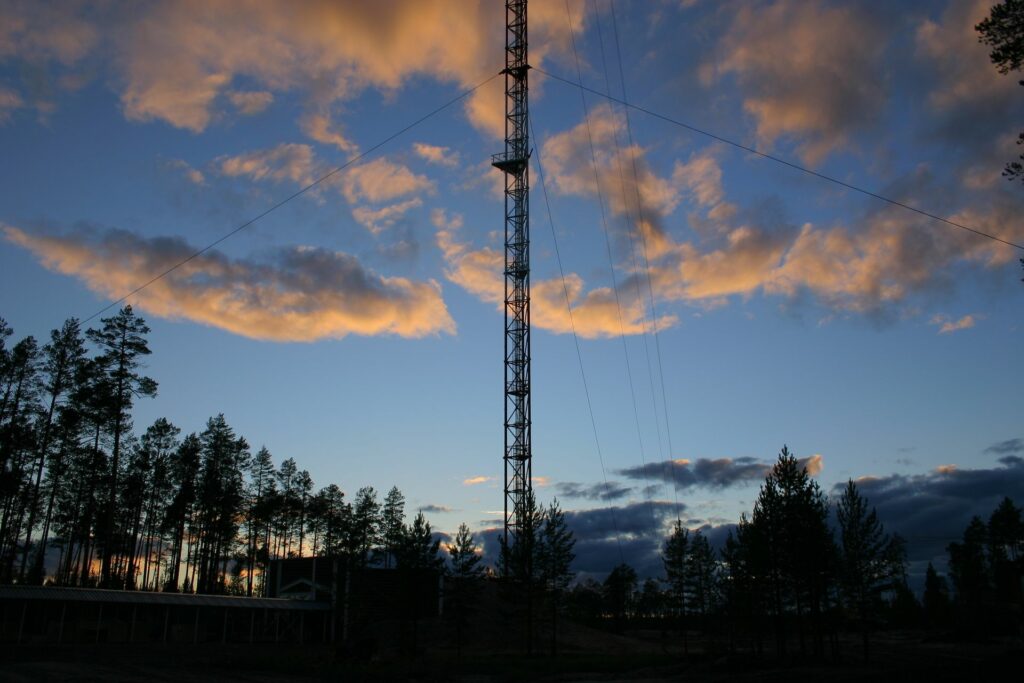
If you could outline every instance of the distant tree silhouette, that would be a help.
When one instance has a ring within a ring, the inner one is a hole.
[[[396,569],[400,572],[405,572],[412,575],[429,571],[440,571],[443,567],[444,561],[439,554],[440,540],[434,538],[431,526],[426,520],[422,512],[418,512],[411,525],[406,526],[403,536],[396,550],[395,559]],[[403,588],[403,602],[406,607],[406,614],[412,623],[412,650],[415,654],[418,645],[418,626],[420,615],[420,600],[416,590],[420,584],[412,580],[405,580]]]
[[[381,514],[381,532],[383,563],[385,568],[390,567],[396,549],[402,539],[403,533],[405,498],[397,487],[393,486],[386,495]]]
[[[1020,605],[1022,601],[1021,589],[1022,567],[1024,560],[1024,522],[1021,511],[1010,498],[1004,497],[991,515],[988,522],[988,554],[996,600],[1004,604]]]
[[[248,468],[250,457],[249,447],[244,438],[237,437],[221,413],[208,421],[206,430],[199,436],[202,446],[202,458],[198,482],[196,520],[198,543],[196,551],[196,591],[206,593],[225,593],[228,560],[232,557],[238,535],[240,518],[245,500],[243,472]]]
[[[848,607],[857,614],[861,627],[864,659],[869,659],[870,625],[878,611],[880,590],[893,589],[903,580],[903,565],[905,552],[900,542],[887,535],[873,507],[869,509],[867,501],[859,492],[852,478],[844,490],[837,507],[841,547],[841,583]]]
[[[123,437],[131,428],[130,412],[135,398],[156,396],[157,384],[154,380],[139,373],[142,368],[142,357],[151,354],[146,337],[150,330],[143,319],[135,315],[130,305],[126,305],[114,317],[101,319],[102,329],[89,329],[86,335],[102,352],[95,360],[101,372],[99,384],[102,396],[106,399],[104,407],[112,441],[106,497],[104,502],[103,523],[100,530],[100,540],[102,545],[101,586],[114,587],[113,562],[118,543],[115,521],[117,509],[118,481]]]
[[[613,568],[604,582],[603,587],[604,596],[607,609],[613,616],[616,630],[621,631],[632,611],[638,580],[637,571],[625,563],[621,563]]]
[[[680,520],[676,520],[669,536],[665,542],[662,554],[662,561],[666,576],[665,581],[668,587],[670,609],[678,615],[678,619],[683,636],[684,653],[688,653],[688,630],[686,622],[687,606],[687,590],[688,586],[687,572],[690,549],[690,539],[689,530],[684,527]]]
[[[263,540],[263,530],[269,527],[270,511],[267,504],[268,496],[273,489],[275,471],[271,454],[266,447],[261,447],[250,463],[249,482],[246,493],[246,508],[245,521],[247,545],[247,562],[246,595],[253,596],[255,575],[260,558],[259,549]]]
[[[648,577],[643,583],[640,590],[640,594],[637,600],[636,609],[638,615],[649,618],[662,616],[665,608],[665,595],[656,579]]]
[[[947,623],[949,614],[949,599],[948,588],[945,578],[938,575],[932,563],[929,562],[926,572],[923,599],[923,607],[927,624],[931,627],[943,626]]]
[[[51,340],[42,350],[43,391],[45,411],[40,413],[36,420],[37,445],[35,450],[30,493],[26,500],[28,516],[25,526],[25,538],[20,568],[18,573],[21,580],[25,580],[29,557],[33,549],[32,540],[38,515],[42,512],[41,498],[44,469],[47,463],[53,460],[54,427],[62,403],[73,388],[76,376],[86,356],[86,351],[78,320],[73,318],[65,322],[62,328],[51,332]],[[45,552],[46,537],[40,541],[35,557],[32,583],[42,583],[42,559]],[[47,505],[44,527],[48,533],[49,517],[52,513],[52,503]]]
[[[355,495],[347,536],[346,551],[354,568],[360,569],[366,566],[371,556],[371,552],[377,545],[379,541],[381,524],[380,511],[381,506],[377,498],[377,493],[373,487],[368,486],[359,489]],[[407,539],[402,539],[404,544]]]
[[[401,569],[410,569],[417,570],[424,569],[437,570],[443,565],[443,559],[439,556],[440,539],[434,539],[431,525],[426,520],[422,512],[418,512],[411,525],[407,525],[396,554],[396,566]]]
[[[990,58],[1001,74],[1007,74],[1011,71],[1019,71],[1024,61],[1024,0],[1006,0],[991,7],[989,16],[975,26],[975,30],[979,33],[979,42],[991,47]],[[1024,166],[1018,161],[1008,162],[1002,174],[1010,180],[1024,179]],[[1024,144],[1024,131],[1018,136],[1017,145]],[[1024,161],[1024,153],[1020,158]],[[1024,85],[1024,79],[1019,84]]]
[[[456,654],[461,660],[464,630],[472,610],[472,602],[476,592],[477,583],[483,572],[482,559],[472,534],[466,524],[461,523],[455,538],[449,547],[450,567],[448,571],[450,587],[446,592],[450,598],[456,631]]]
[[[541,585],[547,590],[551,608],[552,628],[551,651],[553,656],[557,654],[558,613],[560,608],[562,595],[574,576],[571,566],[576,554],[573,551],[575,540],[565,521],[565,516],[555,498],[545,510],[537,541],[537,577]]]
[[[6,362],[7,368],[4,391],[0,404],[0,582],[12,581],[14,564],[18,555],[18,540],[21,523],[28,501],[24,485],[32,469],[32,455],[34,451],[34,425],[38,407],[37,403],[41,387],[40,378],[40,350],[34,337],[28,336],[14,345]]]
[[[786,616],[793,611],[802,653],[805,649],[805,616],[808,612],[814,629],[815,654],[822,654],[824,646],[824,630],[823,615],[827,607],[829,585],[833,571],[836,552],[831,530],[827,524],[828,508],[824,494],[791,452],[784,446],[777,461],[767,476],[755,504],[750,525],[751,557],[755,564],[754,574],[761,578],[774,624],[777,650],[781,655],[786,652]]]
[[[948,544],[950,578],[956,593],[956,604],[963,617],[961,625],[976,630],[984,627],[984,605],[989,600],[991,588],[991,578],[986,550],[988,542],[988,529],[980,517],[974,516],[964,531],[962,541]]]
[[[501,577],[505,580],[506,590],[512,597],[513,603],[522,614],[524,649],[528,656],[533,653],[534,627],[534,614],[538,559],[537,555],[539,547],[538,538],[539,531],[543,523],[543,511],[537,504],[535,496],[532,491],[527,494],[523,513],[518,521],[516,542],[510,545],[504,536],[499,537]]]
[[[689,551],[686,557],[684,583],[689,612],[699,617],[702,632],[707,632],[707,621],[708,617],[717,604],[717,560],[708,540],[698,529],[690,534]]]
[[[719,593],[722,599],[729,630],[730,646],[735,649],[739,637],[745,634],[752,638],[753,647],[759,655],[762,650],[762,632],[761,619],[764,612],[763,601],[765,594],[761,589],[763,582],[758,572],[763,563],[752,555],[757,547],[752,538],[755,531],[744,513],[735,532],[729,531],[721,552],[722,570],[719,574]]]
[[[187,534],[194,526],[194,517],[197,497],[202,445],[197,434],[193,433],[184,438],[179,446],[171,468],[171,481],[174,492],[163,526],[163,531],[170,534],[170,552],[165,590],[177,591],[182,589],[182,563],[185,565],[184,580],[190,587],[189,568],[192,558],[191,550],[193,546]]]

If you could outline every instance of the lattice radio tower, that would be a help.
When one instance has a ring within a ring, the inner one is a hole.
[[[527,22],[527,0],[506,0],[506,66],[504,70],[506,98],[505,151],[492,157],[492,165],[505,172],[505,405],[504,432],[505,542],[511,550],[519,540],[529,498],[532,492],[530,317],[529,257],[529,172]]]

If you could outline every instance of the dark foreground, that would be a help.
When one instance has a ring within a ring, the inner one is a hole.
[[[686,657],[670,648],[668,652],[645,637],[621,638],[613,653],[575,651],[553,658],[541,655],[530,658],[511,653],[467,654],[459,662],[451,652],[424,653],[382,661],[352,663],[325,646],[286,646],[272,649],[238,645],[38,645],[6,646],[0,650],[0,683],[63,681],[110,681],[114,683],[207,682],[246,683],[318,681],[514,681],[529,680],[552,681],[809,681],[991,681],[1017,670],[1024,650],[1013,641],[957,642],[908,633],[880,635],[875,642],[871,663],[860,660],[855,639],[843,642],[839,661],[782,661],[769,657],[757,658],[745,655],[695,653]],[[700,650],[700,643],[691,643],[692,650]]]

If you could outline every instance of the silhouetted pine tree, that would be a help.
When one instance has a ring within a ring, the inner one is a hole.
[[[456,655],[461,660],[464,629],[472,612],[472,602],[475,595],[478,580],[482,574],[481,557],[468,526],[464,523],[459,526],[455,539],[448,549],[451,564],[448,572],[450,587],[446,592],[451,604],[456,630]]]
[[[638,578],[635,570],[626,563],[621,563],[613,568],[604,582],[603,591],[606,608],[613,616],[615,628],[618,632],[622,630],[628,618],[632,613]]]
[[[766,478],[754,507],[751,523],[751,556],[768,596],[769,611],[773,620],[778,654],[785,654],[787,647],[786,627],[787,614],[793,613],[802,653],[806,651],[805,630],[805,614],[809,612],[814,632],[814,649],[816,654],[824,653],[824,612],[827,608],[830,582],[833,573],[836,552],[831,530],[827,524],[828,508],[826,500],[820,489],[787,448],[783,447],[778,459]]]
[[[1024,578],[1024,524],[1020,508],[1016,507],[1011,499],[1005,497],[990,516],[988,523],[988,555],[991,568],[993,586],[996,600],[1000,605],[1015,605],[1019,609],[1022,602],[1022,578]]]
[[[114,317],[102,319],[103,328],[87,330],[87,337],[102,351],[96,360],[102,371],[102,382],[106,385],[104,394],[110,399],[106,406],[107,427],[112,437],[112,446],[103,519],[99,535],[102,548],[101,586],[111,587],[115,579],[112,573],[114,554],[118,548],[115,525],[119,469],[121,465],[121,450],[123,438],[131,428],[130,412],[135,398],[156,396],[157,382],[139,373],[142,367],[142,357],[151,354],[146,338],[150,330],[143,320],[135,315],[131,306],[127,305]]]
[[[381,515],[381,529],[383,564],[385,568],[390,568],[395,551],[403,536],[404,524],[404,509],[405,499],[397,487],[393,486],[385,497]]]
[[[984,605],[990,599],[991,587],[991,575],[986,550],[988,542],[988,529],[980,517],[974,516],[964,531],[962,541],[949,544],[949,574],[956,593],[956,604],[963,617],[959,623],[973,630],[982,630],[985,626]]]
[[[678,615],[678,620],[683,636],[684,653],[688,653],[688,632],[686,620],[687,610],[687,566],[688,562],[690,537],[689,530],[682,525],[681,521],[677,519],[669,536],[666,540],[662,553],[662,561],[665,572],[665,582],[668,588],[670,611]]]
[[[547,590],[551,606],[552,630],[551,651],[553,656],[557,654],[557,636],[558,614],[561,604],[562,595],[576,574],[570,569],[575,556],[573,551],[575,540],[565,521],[565,516],[556,498],[552,501],[544,512],[537,540],[537,577],[542,587]]]
[[[706,633],[708,616],[717,604],[717,584],[716,580],[717,562],[708,539],[697,529],[689,537],[689,551],[685,557],[684,576],[685,596],[689,612],[699,616],[702,632]]]
[[[59,413],[61,404],[74,387],[75,378],[85,357],[86,352],[78,321],[73,318],[65,322],[62,328],[51,332],[51,341],[43,348],[42,360],[44,408],[38,419],[36,427],[37,443],[34,458],[31,489],[27,498],[28,517],[24,527],[23,551],[18,577],[25,581],[29,558],[33,550],[32,540],[38,516],[43,512],[41,496],[44,470],[47,463],[51,462],[55,431],[54,426]],[[41,560],[45,552],[45,539],[43,539],[35,556],[40,559],[36,563],[40,571],[35,572],[34,583],[41,582]]]
[[[877,614],[880,601],[879,592],[885,589],[895,589],[898,584],[903,583],[903,548],[899,540],[887,535],[873,508],[869,509],[866,499],[861,496],[852,478],[847,484],[837,506],[841,545],[841,583],[848,607],[857,614],[862,634],[864,659],[869,659],[870,623]]]

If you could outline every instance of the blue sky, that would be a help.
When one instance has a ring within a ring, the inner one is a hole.
[[[750,508],[758,483],[742,466],[771,461],[783,444],[809,458],[823,489],[851,477],[926,494],[961,471],[1003,473],[956,499],[956,516],[991,510],[990,502],[1023,486],[1011,459],[1024,453],[1019,374],[1023,293],[1016,250],[879,202],[645,115],[587,96],[585,119],[579,92],[534,70],[530,86],[535,151],[532,184],[534,470],[539,496],[583,513],[613,506],[625,520],[640,502],[682,503],[691,526],[724,524]],[[101,4],[5,2],[0,14],[0,311],[19,335],[43,335],[71,315],[82,319],[503,67],[503,15],[497,2],[419,2],[221,3]],[[190,432],[220,411],[253,444],[308,468],[318,485],[401,487],[411,505],[451,509],[429,515],[440,530],[493,527],[502,505],[502,314],[498,307],[502,229],[501,176],[486,163],[501,148],[502,96],[499,78],[130,299],[152,326],[150,371],[161,393],[135,409],[139,429],[163,415]],[[568,2],[531,2],[531,64],[575,81],[570,16],[585,85],[622,97],[615,40],[619,42],[627,99],[648,109],[1011,241],[1024,242],[1024,190],[999,177],[1024,117],[1018,78],[998,75],[972,30],[989,2],[615,2]],[[555,258],[553,233],[561,250],[604,466],[600,465]],[[680,490],[624,471],[669,459],[696,482]],[[735,478],[702,479],[697,465],[710,459]],[[543,164],[555,230],[543,204],[538,162]],[[660,373],[647,292],[658,310]],[[620,493],[604,499],[592,487],[606,478]],[[653,539],[672,512],[643,531]]]

